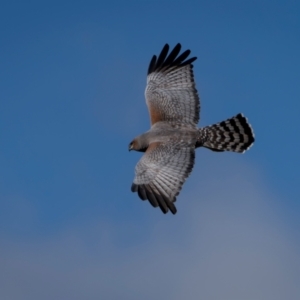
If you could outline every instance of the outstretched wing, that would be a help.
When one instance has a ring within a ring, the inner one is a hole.
[[[176,208],[173,202],[175,202],[184,182],[192,170],[194,164],[195,152],[194,145],[186,143],[188,142],[176,141],[178,142],[158,143],[152,143],[136,166],[135,171],[136,175],[131,188],[132,192],[138,192],[139,197],[143,200],[148,199],[152,206],[156,207],[159,206],[164,213],[167,213],[169,209],[174,214],[177,212]]]
[[[168,56],[169,46],[167,43],[162,50],[158,58],[154,55],[150,63],[148,71],[147,82],[145,93],[146,100],[151,120],[151,124],[161,121],[165,121],[178,124],[183,124],[195,126],[199,122],[200,103],[198,94],[195,85],[192,67],[192,62],[198,58],[194,57],[186,60],[190,53],[190,50],[186,50],[182,54],[178,56],[181,49],[181,45],[177,44]]]

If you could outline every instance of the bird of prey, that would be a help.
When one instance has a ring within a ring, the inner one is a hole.
[[[180,54],[181,45],[177,44],[169,54],[169,44],[166,44],[157,58],[154,54],[149,64],[145,94],[151,122],[150,130],[136,137],[129,145],[129,149],[145,153],[137,164],[135,170],[135,177],[131,188],[132,192],[137,192],[141,200],[148,200],[153,207],[159,207],[164,214],[170,210],[174,215],[177,211],[174,203],[186,179],[191,172],[194,165],[195,155],[195,148],[204,147],[216,152],[229,151],[244,153],[254,142],[254,133],[246,118],[240,113],[233,117],[219,123],[201,128],[196,127],[199,120],[200,106],[199,96],[195,86],[192,63],[197,59],[196,57],[188,58],[191,50],[187,50]]]

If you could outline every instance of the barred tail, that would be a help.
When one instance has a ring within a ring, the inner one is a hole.
[[[238,152],[242,153],[249,149],[254,142],[254,133],[250,125],[247,120],[241,113],[231,118],[216,124],[199,129],[199,138],[196,144],[196,147],[200,147],[202,146],[218,152],[227,151],[231,151]]]

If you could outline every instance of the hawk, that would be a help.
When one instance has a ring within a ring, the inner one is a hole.
[[[159,207],[164,214],[170,210],[175,215],[177,211],[174,203],[185,181],[191,172],[194,165],[196,148],[204,147],[216,152],[229,151],[244,153],[254,142],[254,133],[246,118],[240,113],[231,118],[216,124],[198,129],[197,124],[199,120],[200,106],[199,96],[195,86],[192,63],[197,59],[196,57],[188,58],[191,51],[187,50],[180,54],[181,45],[177,44],[169,54],[169,44],[166,44],[157,58],[154,54],[149,64],[145,94],[151,122],[150,130],[136,137],[129,145],[129,149],[145,153],[137,164],[135,170],[135,177],[131,188],[132,192],[137,192],[139,197],[143,200],[148,200],[153,207]]]

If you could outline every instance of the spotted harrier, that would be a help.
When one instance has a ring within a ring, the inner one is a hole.
[[[254,133],[246,118],[240,113],[233,117],[219,123],[201,128],[196,127],[199,120],[200,106],[199,96],[195,86],[193,71],[193,63],[197,57],[187,59],[190,54],[190,50],[185,51],[179,55],[182,46],[178,43],[168,55],[170,45],[166,44],[157,58],[154,54],[149,65],[145,95],[151,121],[151,126],[150,130],[136,137],[129,145],[129,149],[145,153],[137,164],[135,170],[135,177],[131,188],[132,192],[137,192],[141,200],[148,200],[153,207],[159,207],[164,214],[170,210],[174,215],[177,211],[174,203],[186,179],[191,172],[194,165],[195,155],[195,148],[204,147],[216,152],[229,151],[244,153],[254,142]]]

